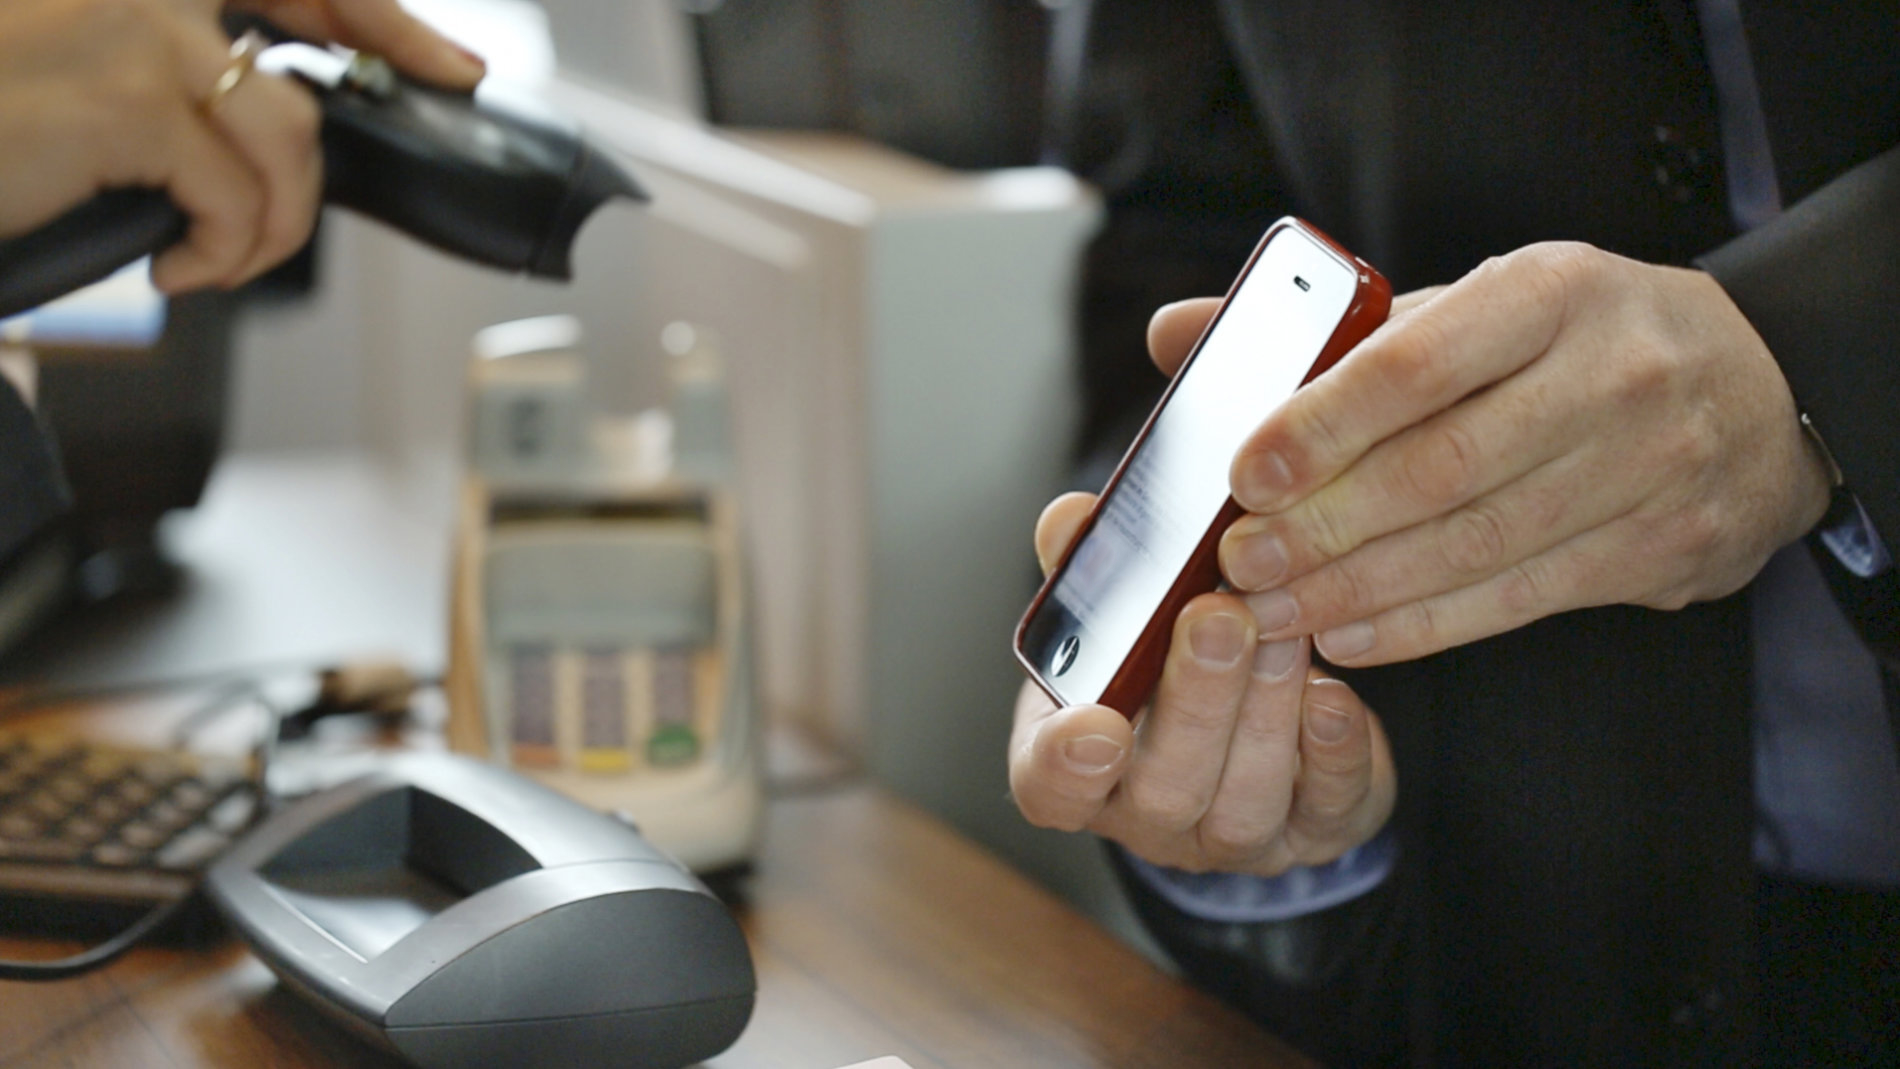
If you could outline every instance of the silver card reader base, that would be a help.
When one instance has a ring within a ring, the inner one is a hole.
[[[737,1040],[752,1011],[756,981],[744,937],[728,909],[680,865],[648,844],[634,829],[504,770],[454,755],[431,753],[397,756],[379,770],[301,800],[260,825],[213,866],[206,883],[213,902],[282,981],[359,1035],[424,1067],[484,1064],[531,1066],[602,1064],[674,1069],[714,1056]]]

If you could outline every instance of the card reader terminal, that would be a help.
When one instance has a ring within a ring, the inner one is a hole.
[[[536,1066],[605,1064],[672,1069],[709,1058],[734,1042],[750,1017],[756,984],[745,939],[729,910],[680,865],[648,844],[635,829],[503,769],[445,753],[396,756],[379,770],[300,800],[257,827],[212,867],[206,884],[213,902],[282,981],[361,1036],[424,1067],[481,1064]]]

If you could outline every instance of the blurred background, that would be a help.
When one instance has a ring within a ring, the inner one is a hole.
[[[638,175],[653,203],[602,211],[580,235],[572,285],[558,287],[470,267],[338,209],[328,212],[309,251],[245,294],[173,301],[158,341],[142,349],[45,348],[39,353],[41,407],[60,438],[78,500],[81,607],[29,636],[0,661],[0,681],[31,686],[146,680],[383,655],[436,675],[450,664],[451,570],[471,433],[470,340],[493,324],[559,313],[579,322],[589,409],[624,416],[666,403],[676,384],[662,338],[685,323],[723,369],[731,470],[750,604],[753,680],[776,788],[861,773],[935,812],[1133,941],[1139,941],[1093,840],[1030,829],[1008,799],[1003,753],[1020,672],[1009,653],[1011,629],[1038,581],[1028,538],[1040,507],[1059,490],[1098,482],[1162,383],[1144,359],[1145,318],[1163,301],[1221,291],[1272,214],[1274,191],[1201,182],[1169,162],[1261,150],[1211,12],[1069,0],[414,0],[408,6],[486,58],[491,78],[525,85],[573,116]]]

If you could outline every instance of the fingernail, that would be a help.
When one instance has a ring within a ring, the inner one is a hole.
[[[1255,655],[1253,673],[1255,677],[1265,680],[1277,680],[1285,677],[1293,666],[1300,648],[1300,639],[1290,639],[1276,642],[1259,643]]]
[[[1062,754],[1065,762],[1072,771],[1086,775],[1094,775],[1108,770],[1120,760],[1124,752],[1123,747],[1110,738],[1100,735],[1088,735],[1064,743]]]
[[[1288,555],[1282,540],[1272,533],[1262,532],[1239,539],[1234,551],[1233,570],[1229,577],[1241,589],[1259,589],[1277,582],[1288,568]]]
[[[1362,655],[1374,647],[1377,637],[1374,625],[1365,621],[1359,621],[1320,633],[1315,639],[1315,643],[1322,655],[1329,660],[1337,661]]]
[[[487,67],[486,61],[480,55],[460,44],[452,41],[450,43],[457,53],[485,74]]]
[[[1314,704],[1309,700],[1305,718],[1307,729],[1316,741],[1327,744],[1335,744],[1345,739],[1350,731],[1351,717],[1347,712],[1327,706]]]
[[[1298,602],[1282,588],[1246,597],[1245,602],[1253,614],[1260,632],[1264,634],[1276,631],[1293,624],[1298,615]]]
[[[1195,621],[1189,629],[1190,650],[1197,661],[1208,667],[1225,668],[1233,666],[1245,651],[1247,636],[1244,621],[1225,612],[1212,614]]]
[[[1264,507],[1292,489],[1293,479],[1289,465],[1276,451],[1251,455],[1240,467],[1235,488],[1237,497],[1243,505],[1255,508]]]

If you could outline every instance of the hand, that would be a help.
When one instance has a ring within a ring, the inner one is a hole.
[[[1230,474],[1236,499],[1248,510],[1222,537],[1222,572],[1247,598],[1267,641],[1313,634],[1318,651],[1334,664],[1363,666],[1419,657],[1577,607],[1622,603],[1669,609],[1729,594],[1751,580],[1770,554],[1819,522],[1830,494],[1825,464],[1803,435],[1786,383],[1763,343],[1717,283],[1702,272],[1640,264],[1580,244],[1535,245],[1486,263],[1451,287],[1411,300],[1347,358],[1269,416],[1238,451]],[[1203,305],[1164,308],[1150,334],[1191,336],[1207,318]]]
[[[255,72],[238,84],[215,110],[200,106],[230,62],[230,44],[213,21],[157,0],[10,0],[0,11],[0,205],[0,235],[22,233],[108,187],[162,187],[192,219],[185,241],[155,260],[153,281],[168,293],[208,285],[236,285],[296,250],[311,230],[322,177],[316,151],[317,108],[308,93]]]
[[[192,221],[185,240],[154,260],[153,284],[171,293],[212,285],[235,287],[301,248],[314,225],[322,184],[317,138],[319,111],[310,93],[258,71],[245,76],[214,108],[205,104],[230,62],[230,43],[216,23],[217,7],[205,0],[11,0],[0,8],[0,190],[0,237],[28,231],[108,187],[163,188]],[[402,14],[393,0],[259,0],[256,9],[283,18],[288,29],[384,49],[421,76],[465,87],[479,78],[481,65]]]
[[[289,33],[306,40],[333,43],[379,55],[412,76],[452,89],[472,89],[484,76],[485,66],[481,59],[411,15],[394,0],[231,0],[227,8],[259,15]]]
[[[1347,685],[1311,667],[1306,639],[1257,644],[1254,622],[1240,599],[1228,594],[1209,594],[1190,602],[1179,616],[1155,699],[1134,723],[1101,704],[1058,709],[1036,686],[1026,683],[1018,699],[1009,756],[1012,793],[1026,818],[1040,826],[1093,832],[1115,840],[1148,861],[1183,869],[1277,874],[1292,866],[1324,863],[1373,837],[1391,814],[1397,783],[1382,726]],[[1094,498],[1073,493],[1053,501],[1037,525],[1035,546],[1046,570],[1074,536]]]

